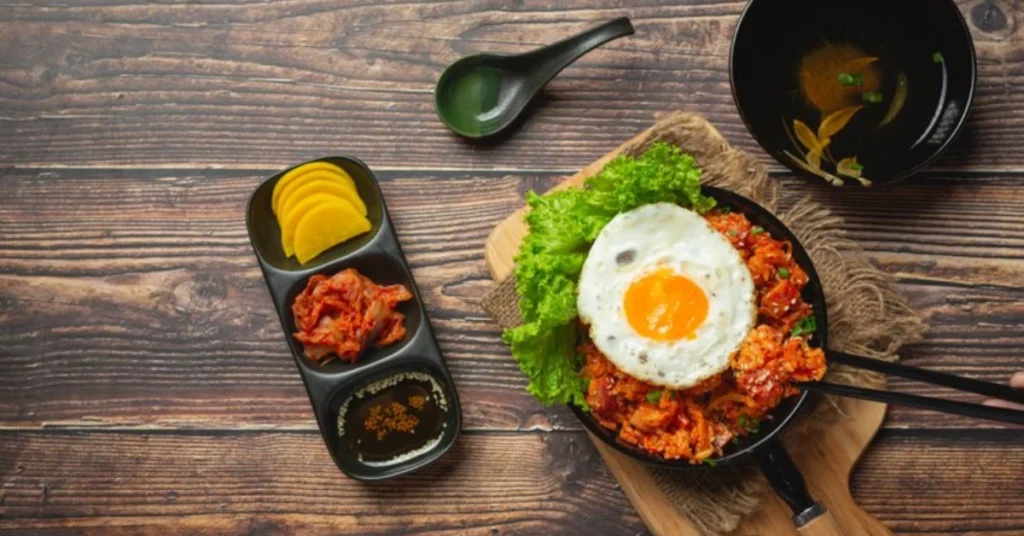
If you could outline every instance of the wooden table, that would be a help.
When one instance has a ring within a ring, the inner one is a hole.
[[[540,407],[523,391],[524,381],[478,302],[491,286],[480,250],[491,227],[520,205],[525,190],[546,188],[649,125],[659,111],[700,110],[736,145],[761,154],[740,122],[731,100],[727,69],[729,40],[743,1],[617,2],[560,1],[392,3],[310,0],[191,2],[139,5],[113,0],[61,3],[44,0],[10,0],[0,3],[0,419],[0,529],[35,531],[268,533],[609,534],[642,534],[646,530],[568,411]],[[338,474],[323,446],[247,239],[243,213],[247,197],[263,178],[292,163],[335,152],[358,155],[378,172],[401,239],[462,397],[466,429],[454,452],[429,469],[394,482],[364,486]],[[886,269],[932,326],[925,339],[904,352],[908,363],[1000,382],[1024,364],[1024,9],[1018,1],[960,1],[974,33],[981,80],[970,126],[950,154],[924,176],[887,189],[832,188],[792,178],[772,163],[787,187],[808,190],[847,219],[852,236]],[[1024,430],[895,407],[854,478],[855,497],[896,533],[1024,533]],[[525,127],[501,145],[470,145],[450,135],[433,116],[431,86],[445,64],[470,51],[523,51],[624,13],[631,16],[638,33],[589,55],[554,81]],[[892,388],[919,394],[944,394],[940,390],[894,379]]]

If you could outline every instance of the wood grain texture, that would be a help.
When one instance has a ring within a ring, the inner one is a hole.
[[[27,432],[0,432],[0,530],[20,530],[29,535],[50,528],[54,533],[155,534],[186,532],[305,534],[316,531],[349,534],[536,534],[625,535],[645,533],[642,523],[609,476],[582,432],[539,434],[467,434],[453,452],[425,471],[388,483],[363,485],[337,474],[316,433],[229,432],[214,434]],[[980,443],[976,438],[890,431],[873,445],[854,479],[855,493],[867,510],[899,534],[948,534],[964,532],[1010,536],[1024,531],[1024,482],[1018,475],[1024,460],[1024,434],[1003,432]]]
[[[27,165],[235,167],[279,166],[340,150],[365,157],[375,167],[489,169],[552,169],[574,171],[645,128],[657,113],[683,109],[704,113],[739,148],[756,149],[735,111],[729,89],[728,55],[731,36],[744,1],[702,1],[666,4],[657,0],[632,2],[539,0],[510,3],[496,0],[414,3],[315,0],[192,2],[140,5],[110,0],[56,6],[45,0],[0,2],[0,47],[6,59],[0,67],[0,165]],[[479,51],[511,53],[528,50],[620,15],[630,15],[638,33],[589,54],[551,83],[525,127],[501,146],[463,144],[441,126],[433,111],[432,88],[443,67],[460,56]],[[1024,76],[1024,50],[1019,45],[1024,14],[1019,2],[958,0],[970,23],[979,57],[980,83],[969,130],[941,166],[954,169],[1024,170],[1019,147],[1024,141],[1024,96],[1017,90]]]
[[[261,179],[257,174],[230,171],[13,170],[0,178],[7,202],[0,205],[0,327],[0,428],[66,427],[192,429],[196,428],[315,429],[308,404],[247,240],[242,214],[248,196]],[[849,220],[851,233],[877,261],[904,280],[900,288],[932,325],[924,341],[905,352],[909,363],[1000,382],[1023,365],[1024,290],[1011,286],[1016,273],[1024,276],[1024,263],[1009,246],[1024,238],[1013,218],[1024,218],[1018,186],[1004,177],[976,179],[963,183],[939,176],[919,184],[897,185],[881,193],[826,189],[813,192]],[[383,174],[383,188],[400,237],[463,400],[468,429],[530,430],[581,429],[568,411],[540,407],[523,391],[524,380],[478,303],[492,284],[480,252],[491,228],[519,206],[527,188],[546,189],[560,177],[533,174],[392,172]],[[888,425],[901,427],[986,428],[992,424],[922,411],[893,408]],[[893,380],[893,389],[965,400],[973,398],[902,380]],[[446,207],[424,203],[424,192],[446,191]],[[943,199],[937,207],[918,207],[929,191]],[[937,261],[956,268],[940,278],[934,276]],[[922,235],[905,248],[900,238],[910,230]],[[913,207],[914,212],[893,215],[887,205]],[[955,222],[973,220],[971,229],[955,233]],[[981,215],[989,207],[1000,215],[987,223]],[[947,226],[947,241],[929,229]]]
[[[108,525],[130,534],[140,530],[156,533],[199,530],[214,533],[306,534],[312,531],[339,534],[589,534],[579,519],[587,519],[612,534],[634,534],[643,527],[582,433],[502,435],[464,435],[453,451],[424,471],[385,483],[365,484],[347,479],[336,470],[317,433],[231,433],[214,435],[17,433],[0,435],[0,528],[90,527],[98,533]],[[54,460],[54,451],[62,453],[61,461]]]
[[[852,480],[852,489],[860,505],[887,524],[895,533],[955,533],[1014,535],[1024,533],[1024,509],[1015,503],[1024,497],[1024,481],[1020,473],[1024,463],[1024,431],[1019,429],[988,435],[965,436],[941,430],[899,431],[884,431],[867,452]],[[999,453],[989,459],[987,452]]]
[[[797,436],[791,434],[784,438],[784,445],[805,480],[810,497],[827,509],[828,517],[815,524],[817,532],[797,530],[792,519],[793,512],[769,486],[765,486],[758,515],[749,516],[731,536],[753,535],[800,536],[807,534],[833,535],[828,530],[838,526],[837,536],[892,536],[889,528],[857,502],[849,487],[850,475],[877,433],[886,413],[884,407],[861,400],[839,400],[840,408],[848,418],[840,420],[817,435]]]

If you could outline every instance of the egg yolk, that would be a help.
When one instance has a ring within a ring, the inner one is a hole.
[[[696,330],[704,321],[708,313],[709,303],[704,291],[690,279],[677,274],[669,269],[659,269],[636,280],[629,286],[624,297],[624,312],[631,327],[640,335],[650,339],[661,341],[671,341],[693,337]]]

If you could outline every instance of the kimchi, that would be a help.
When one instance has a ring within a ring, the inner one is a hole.
[[[332,276],[315,275],[310,278],[305,288],[294,300],[292,310],[297,330],[293,336],[304,345],[304,354],[311,360],[324,364],[336,358],[353,364],[370,344],[380,347],[392,344],[404,338],[406,331],[404,324],[405,315],[396,310],[399,303],[413,299],[413,294],[404,286],[399,284],[384,286],[378,285],[354,269],[347,269]]]

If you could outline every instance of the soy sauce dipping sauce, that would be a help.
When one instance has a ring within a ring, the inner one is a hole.
[[[371,383],[355,392],[344,402],[339,411],[338,431],[343,447],[353,453],[362,463],[373,466],[386,466],[406,461],[430,450],[440,442],[446,426],[445,414],[448,408],[448,402],[438,381],[427,372],[402,372]]]

